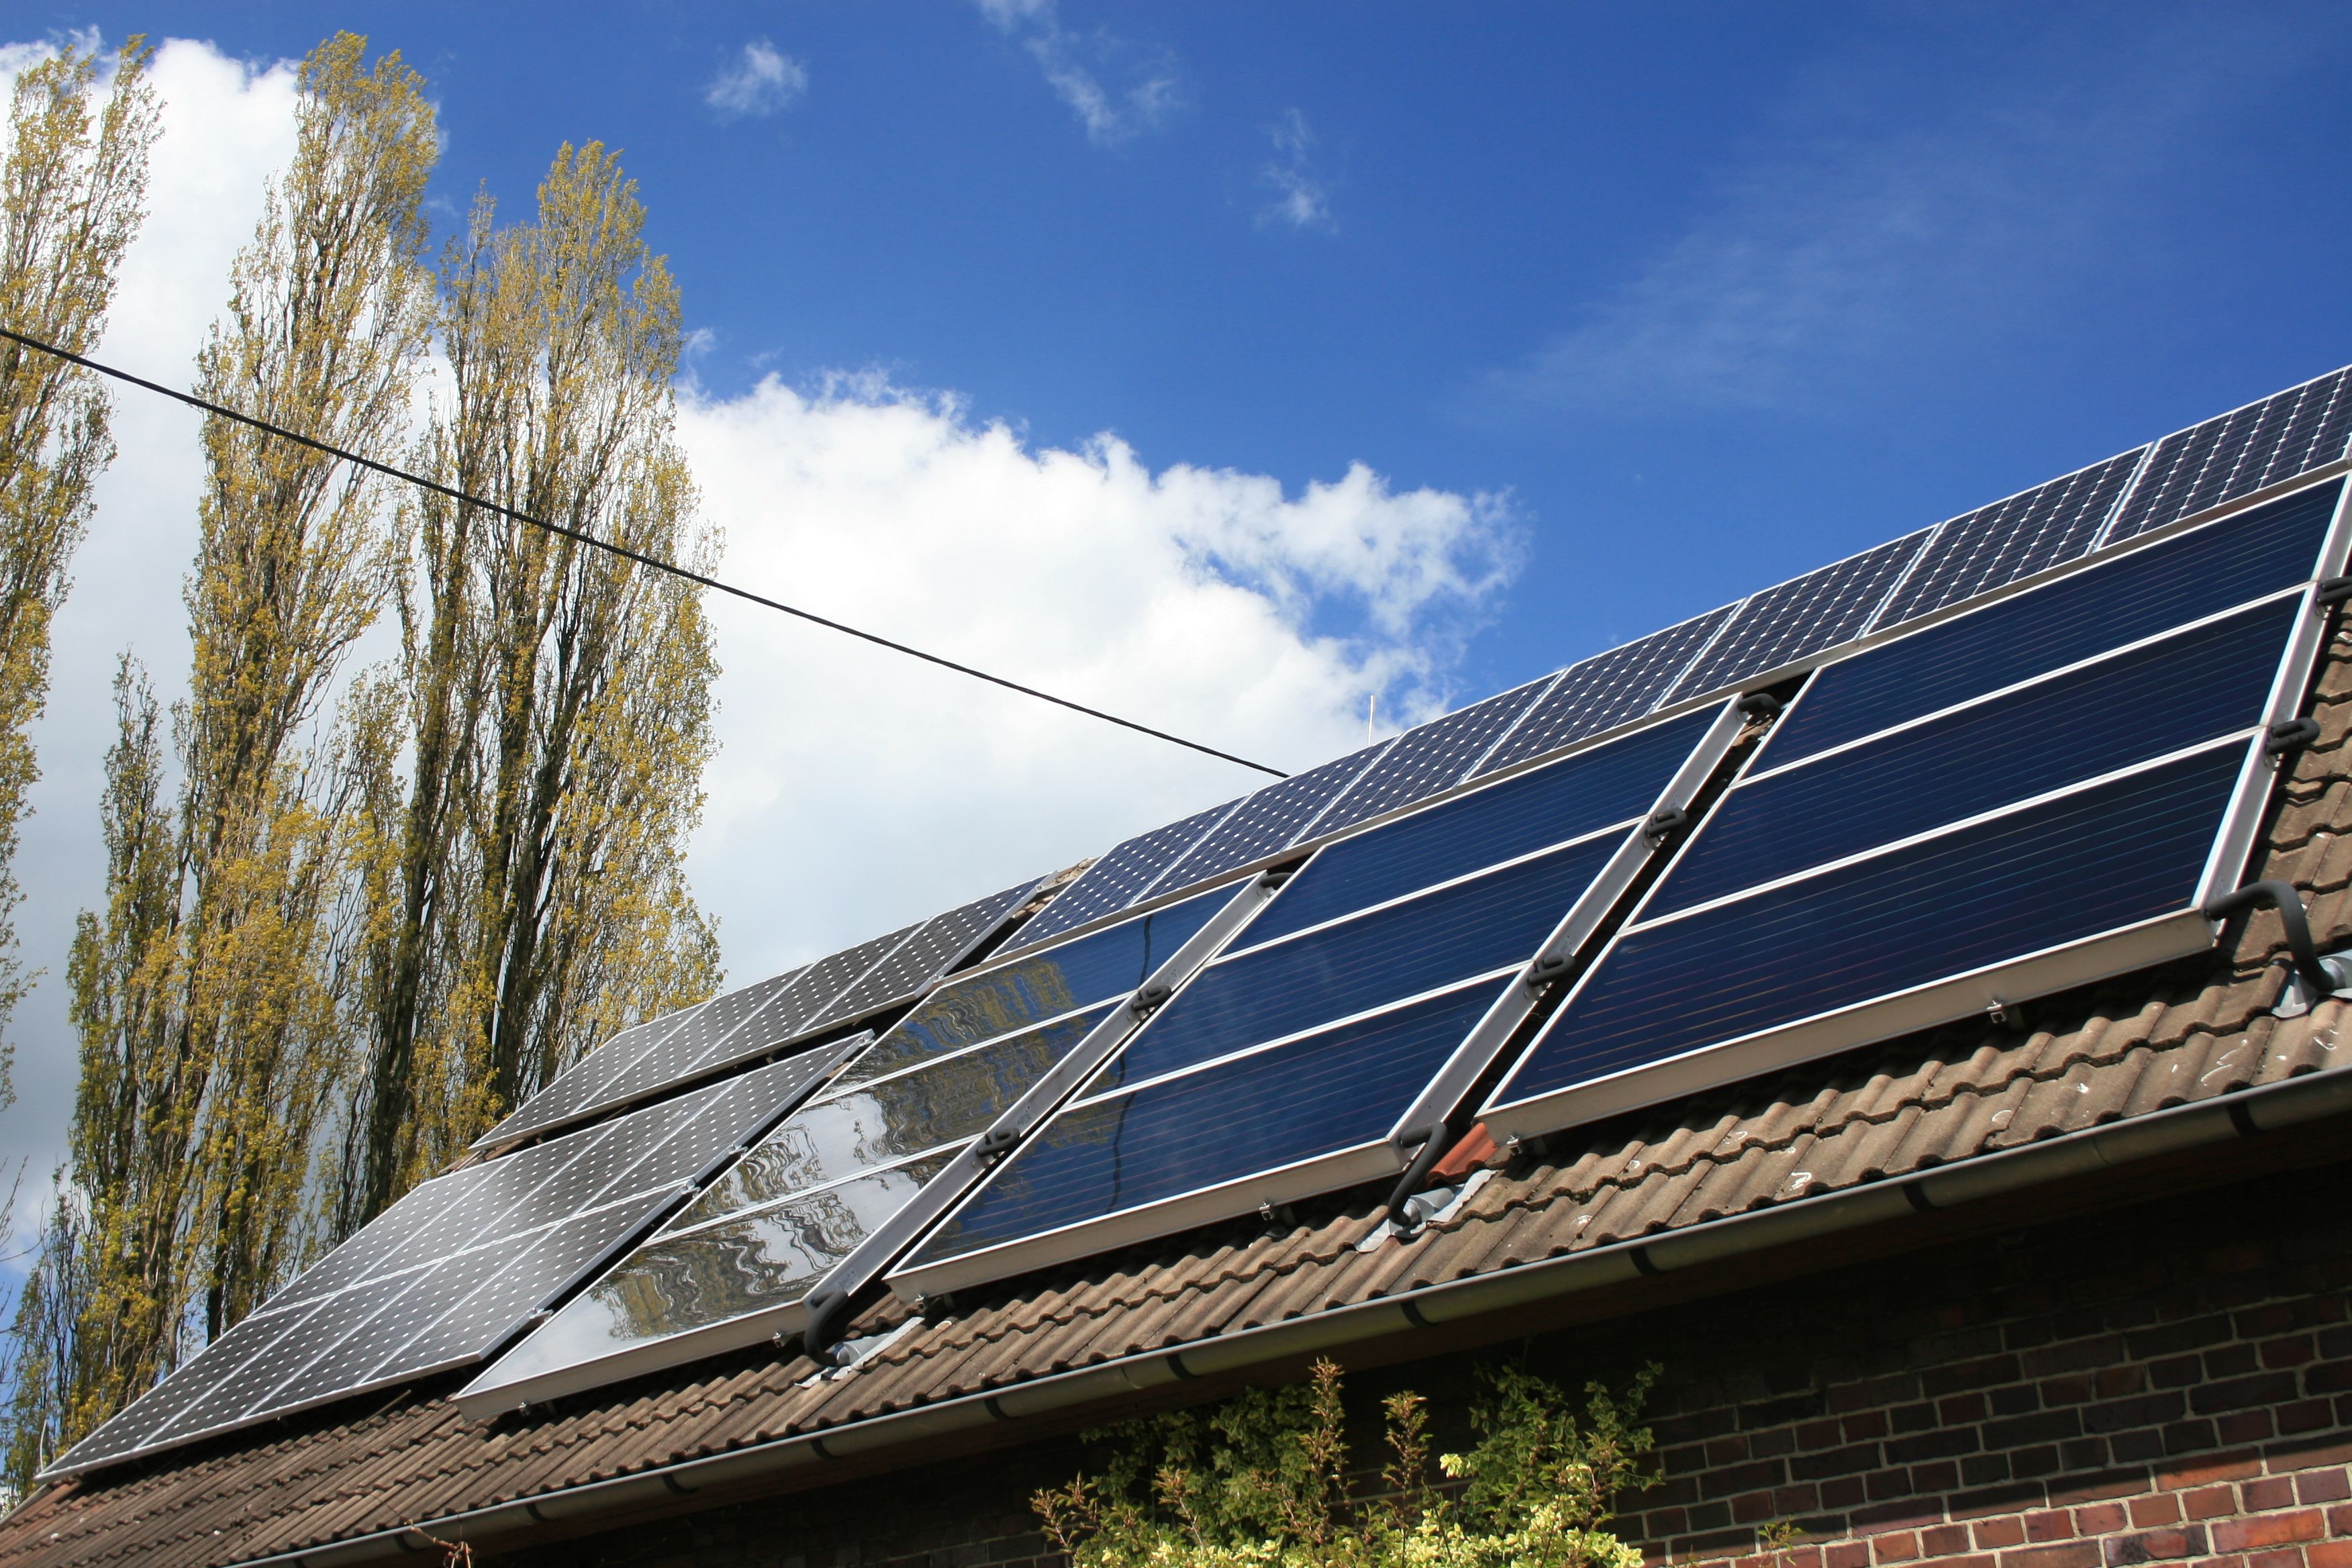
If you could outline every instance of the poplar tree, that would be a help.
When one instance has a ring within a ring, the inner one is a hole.
[[[315,725],[350,648],[383,610],[398,561],[376,484],[361,469],[236,423],[212,417],[201,433],[206,470],[195,563],[185,590],[193,655],[189,699],[165,721],[136,666],[125,659],[103,806],[110,861],[107,910],[82,917],[69,973],[83,1068],[68,1148],[71,1217],[52,1230],[21,1307],[72,1322],[65,1361],[15,1415],[18,1470],[79,1436],[173,1365],[189,1338],[216,1336],[257,1302],[298,1261],[318,1135],[343,1061],[336,1008],[347,876],[338,821],[349,773],[341,749],[317,742]],[[198,357],[198,387],[206,397],[370,457],[394,455],[432,320],[421,201],[437,143],[420,79],[390,53],[366,67],[364,40],[345,33],[321,45],[300,66],[295,158],[232,269],[230,305]]]
[[[152,51],[136,37],[115,53],[110,80],[101,87],[98,51],[66,48],[17,75],[11,98],[5,170],[0,172],[0,325],[73,353],[90,353],[102,332],[122,259],[143,218],[148,154],[157,130],[157,103],[146,76]],[[114,457],[109,397],[95,374],[9,341],[0,341],[0,1032],[28,983],[16,960],[12,916],[19,896],[12,868],[37,769],[29,733],[47,694],[50,619],[67,592],[69,560],[88,527],[95,482]],[[10,1102],[10,1046],[0,1033],[0,1107]]]
[[[684,884],[683,852],[701,806],[699,774],[713,748],[709,688],[716,668],[701,604],[690,586],[492,511],[429,494],[416,503],[402,674],[362,689],[353,706],[370,910],[358,1030],[368,1041],[363,1087],[346,1131],[338,1228],[361,1225],[578,1056],[630,1022],[709,994],[719,976],[714,934]],[[452,488],[601,540],[709,568],[718,541],[693,521],[697,495],[675,437],[672,391],[682,336],[676,283],[643,239],[644,209],[614,154],[593,142],[561,150],[539,191],[536,221],[500,228],[485,195],[443,267],[440,340],[449,371],[422,454],[431,475]]]

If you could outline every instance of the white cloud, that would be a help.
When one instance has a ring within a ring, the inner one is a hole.
[[[1290,495],[1270,478],[1181,464],[1154,472],[1124,443],[1106,436],[1079,451],[1029,448],[1004,425],[975,423],[950,399],[913,395],[868,376],[802,394],[772,380],[740,400],[690,403],[682,428],[710,515],[727,530],[726,576],[791,603],[1232,752],[1296,770],[1359,744],[1367,692],[1428,693],[1461,617],[1487,602],[1509,568],[1514,532],[1503,501],[1390,487],[1365,467]],[[730,965],[746,977],[1098,851],[1118,838],[1253,787],[1243,771],[719,597],[711,601],[725,668],[719,689],[727,745],[709,779],[711,810],[692,865],[697,891],[723,914]],[[1317,635],[1309,623],[1338,607],[1356,636]]]
[[[1475,400],[1487,413],[1650,414],[1663,411],[1850,406],[1849,388],[1884,384],[1887,369],[1906,361],[1955,363],[2019,337],[2106,278],[2143,228],[2137,215],[2225,104],[2270,92],[2294,43],[2293,26],[2191,12],[2119,38],[1999,55],[1993,66],[1847,58],[1825,62],[1781,103],[1773,134],[1723,173],[1684,231],[1524,361],[1490,375]]]
[[[1100,28],[1083,35],[1062,26],[1055,0],[977,0],[982,14],[1001,31],[1022,45],[1036,62],[1057,96],[1076,113],[1090,140],[1102,146],[1115,145],[1160,126],[1181,103],[1181,91],[1173,58],[1166,51],[1144,48]],[[1107,74],[1123,79],[1118,86],[1105,86]]]
[[[1509,574],[1517,535],[1507,499],[1393,488],[1362,465],[1296,491],[1267,477],[1182,463],[1156,469],[1108,436],[1076,450],[1031,447],[1005,426],[976,422],[951,397],[914,395],[866,375],[798,393],[772,381],[739,399],[687,398],[681,426],[710,515],[729,534],[724,574],[747,586],[1034,685],[1286,767],[1304,767],[1358,743],[1367,693],[1406,720],[1443,697],[1448,662]],[[725,598],[713,598],[723,703],[707,823],[691,853],[698,893],[719,917],[730,973],[748,980],[1105,848],[1117,838],[1251,787],[1255,775]],[[186,648],[179,587],[191,554],[201,468],[192,412],[126,391],[117,396],[121,448],[57,625],[53,696],[37,739],[43,773],[19,868],[28,895],[18,917],[28,955],[48,976],[17,1014],[19,1104],[0,1115],[0,1147],[30,1156],[37,1176],[60,1156],[76,1068],[61,982],[73,917],[101,896],[97,812],[114,658],[135,647],[168,698],[184,688]],[[201,44],[170,42],[156,64],[165,110],[147,230],[131,254],[104,351],[117,363],[183,385],[206,324],[222,306],[227,264],[257,217],[265,181],[291,154],[291,68],[250,69]]]
[[[1260,184],[1274,192],[1273,198],[1259,210],[1260,225],[1283,224],[1297,228],[1334,228],[1328,185],[1317,168],[1315,158],[1316,138],[1302,110],[1291,107],[1267,130],[1276,156],[1261,168]]]
[[[763,117],[781,111],[803,95],[809,80],[803,63],[779,51],[768,39],[761,38],[745,43],[738,53],[704,89],[704,102],[726,118]]]

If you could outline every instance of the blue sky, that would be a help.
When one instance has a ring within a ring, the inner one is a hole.
[[[435,201],[450,226],[484,183],[519,216],[557,144],[595,137],[625,149],[696,331],[683,428],[731,577],[892,634],[1295,768],[1360,742],[1370,694],[1385,721],[1460,703],[2351,361],[2349,12],[2334,5],[1135,5],[1042,0],[751,5],[58,5],[19,0],[0,27],[0,76],[47,37],[165,37],[166,124],[148,235],[128,268],[108,354],[179,381],[291,135],[288,60],[342,26],[401,50],[430,80],[446,140]],[[718,608],[722,742],[692,869],[741,982],[1069,861],[1249,786],[1250,778],[805,631]],[[58,976],[73,915],[100,891],[94,805],[113,658],[133,648],[170,693],[186,668],[177,587],[194,542],[194,422],[170,406],[124,405],[121,449],[63,614],[18,921],[29,962]],[[71,1098],[73,1047],[53,978],[18,1013],[20,1104],[0,1114],[0,1147],[49,1162]]]
[[[329,19],[399,47],[432,80],[450,141],[438,191],[455,211],[478,180],[520,197],[559,139],[595,136],[625,148],[706,343],[694,370],[712,390],[874,366],[1059,445],[1115,430],[1148,462],[1229,466],[1299,484],[1362,459],[1401,485],[1508,492],[1528,533],[1525,563],[1458,668],[1461,693],[1488,690],[2345,361],[2346,15],[2329,6],[1766,6],[1083,5],[1023,14],[965,5],[656,5],[522,6],[31,6],[16,29],[142,26],[257,59],[301,53]],[[784,89],[729,110],[705,93],[757,41],[787,63]],[[1090,125],[1051,73],[1092,80],[1103,104]],[[1308,223],[1283,216],[1288,174],[1313,189]]]

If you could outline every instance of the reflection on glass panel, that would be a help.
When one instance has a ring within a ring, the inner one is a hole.
[[[892,1078],[840,1090],[795,1112],[699,1197],[670,1228],[675,1232],[981,1132],[1081,1039],[1110,1009],[1107,1006],[1017,1035]]]
[[[500,1365],[500,1375],[509,1380],[621,1351],[632,1345],[798,1300],[956,1155],[946,1152],[820,1191],[689,1235],[665,1237],[646,1246],[562,1309]]]
[[[1234,896],[1229,886],[942,987],[846,1071],[843,1082],[863,1081],[1135,990]]]

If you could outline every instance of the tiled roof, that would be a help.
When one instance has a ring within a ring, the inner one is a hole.
[[[1378,1302],[1397,1293],[1678,1233],[1708,1222],[1847,1192],[2335,1067],[2340,1003],[2285,1022],[2269,1015],[2285,973],[2266,962],[2279,928],[2266,913],[2254,919],[2239,957],[2198,961],[2031,1005],[2024,1026],[1959,1025],[1779,1074],[1561,1138],[1541,1157],[1526,1151],[1419,1238],[1358,1250],[1378,1218],[1377,1199],[1356,1194],[1286,1226],[1240,1226],[1033,1279],[916,1324],[856,1369],[823,1380],[806,1359],[748,1354],[484,1426],[468,1425],[442,1396],[354,1414],[343,1424],[185,1451],[165,1468],[99,1473],[42,1490],[0,1526],[0,1562],[28,1568],[110,1563],[200,1568],[313,1548],[535,1498],[551,1517],[572,1489],[803,1434],[853,1423],[966,1396],[1017,1390],[1075,1369],[1184,1345],[1207,1355],[1251,1330]],[[2339,635],[2322,674],[2321,739],[2296,762],[2261,872],[2303,887],[2323,946],[2352,934],[2352,639]],[[869,1331],[898,1322],[901,1310],[886,1304],[864,1320]]]

